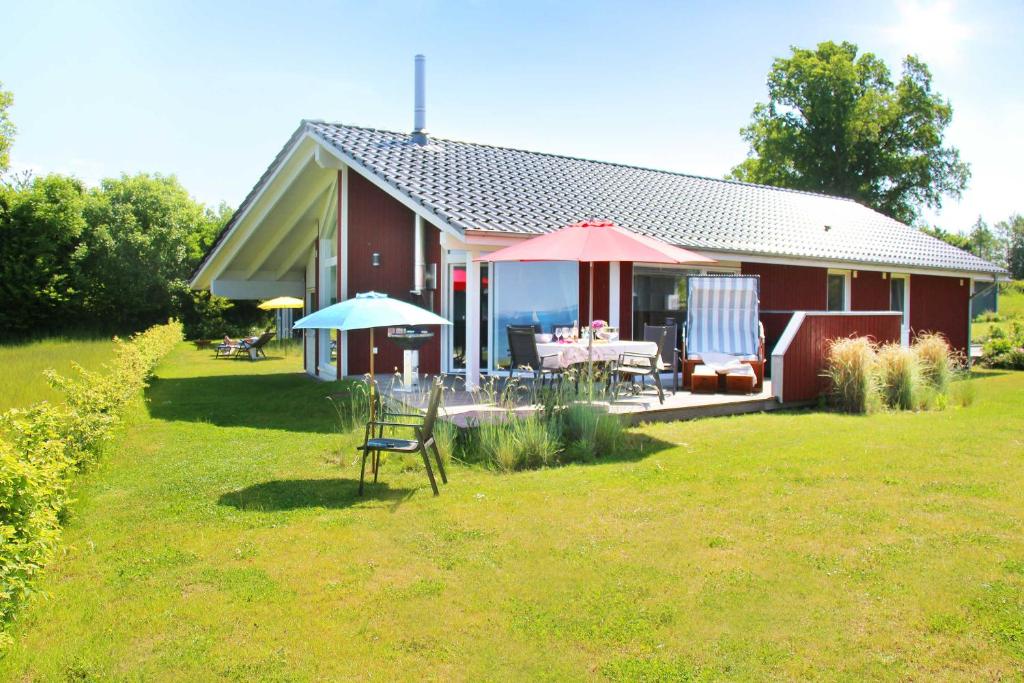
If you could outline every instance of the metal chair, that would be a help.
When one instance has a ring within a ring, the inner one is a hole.
[[[629,377],[632,384],[638,377],[642,380],[648,376],[652,378],[658,393],[659,403],[664,404],[664,392],[661,381],[660,372],[664,365],[662,358],[667,346],[669,327],[665,326],[645,326],[644,340],[656,342],[657,350],[653,356],[634,352],[621,353],[612,371],[615,378],[613,394],[613,399],[618,397],[619,383],[622,377]]]
[[[556,377],[561,378],[564,370],[560,365],[548,363],[548,359],[556,359],[560,357],[560,353],[539,356],[533,325],[522,326],[510,325],[507,328],[508,341],[511,358],[509,369],[509,378],[511,379],[516,369],[525,369],[533,372],[534,379],[540,379],[542,387],[546,376],[551,376],[552,383]]]
[[[359,495],[363,495],[366,463],[367,457],[372,455],[372,465],[375,484],[379,470],[379,456],[381,452],[391,452],[408,453],[420,452],[434,495],[440,495],[428,454],[428,448],[432,451],[443,483],[447,483],[446,474],[434,436],[434,429],[443,388],[442,380],[438,378],[433,384],[426,411],[423,415],[417,414],[391,413],[385,416],[389,419],[375,420],[367,423],[363,443],[358,449],[362,451],[362,458],[360,474]],[[403,439],[383,436],[384,427],[412,429],[415,439]],[[421,420],[421,422],[397,422],[389,418],[404,418]]]

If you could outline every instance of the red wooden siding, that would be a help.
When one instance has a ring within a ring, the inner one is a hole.
[[[875,271],[857,271],[857,277],[851,279],[851,309],[855,311],[879,311],[890,310],[890,281],[883,278],[883,273]]]
[[[348,282],[349,296],[372,289],[408,301],[413,283],[414,213],[360,175],[350,170],[348,178]],[[375,371],[381,375],[402,369],[402,351],[387,339],[384,330],[378,330],[374,338],[379,351],[375,361]],[[368,331],[348,332],[349,374],[358,375],[368,372]],[[439,341],[433,341],[420,354],[421,372],[437,372],[439,367]],[[439,233],[432,227],[427,225],[427,261],[439,263]],[[373,252],[380,253],[381,265],[377,267],[370,265]],[[439,305],[439,297],[435,291],[435,310]]]
[[[440,269],[441,254],[440,231],[429,224],[425,224],[425,256],[427,265],[433,263],[438,265],[438,280],[435,285],[439,288],[433,292],[433,302],[431,309],[436,313],[440,313],[441,294],[440,288],[443,284],[443,275]],[[421,348],[419,354],[420,372],[428,374],[439,374],[441,370],[441,337],[439,325],[429,328],[435,333],[435,337]],[[428,299],[425,299],[418,304],[428,308]]]
[[[632,291],[633,281],[633,262],[621,262],[619,272],[620,281],[619,288],[620,295],[619,308],[619,322],[620,336],[623,340],[632,338],[632,321],[633,295]]]
[[[827,268],[742,262],[741,273],[760,275],[760,309],[768,311],[823,310],[827,309]]]
[[[826,315],[809,312],[784,355],[783,362],[783,402],[814,400],[827,389],[827,381],[820,375],[823,369],[829,340],[851,336],[869,336],[879,343],[898,342],[900,338],[900,316],[896,314],[866,315],[849,314],[845,315]]]
[[[970,280],[951,277],[924,275],[911,275],[909,292],[910,300],[910,325],[914,334],[929,331],[943,333],[955,349],[966,351],[968,343]]]

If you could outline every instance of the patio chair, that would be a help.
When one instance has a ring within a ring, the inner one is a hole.
[[[687,318],[683,349],[683,386],[690,389],[692,372],[699,365],[705,365],[716,371],[724,383],[724,376],[733,368],[739,369],[740,365],[750,365],[755,374],[755,391],[763,388],[765,358],[763,329],[759,321],[759,277],[754,275],[702,275],[688,277]]]
[[[379,457],[381,452],[413,453],[417,452],[421,454],[434,496],[439,495],[439,491],[430,461],[428,450],[432,451],[443,483],[447,483],[446,474],[434,436],[434,429],[443,389],[443,381],[439,378],[433,382],[426,412],[422,414],[389,413],[384,419],[367,422],[363,444],[357,448],[362,451],[359,490],[359,495],[363,495],[366,464],[367,457],[372,457],[373,482],[377,482],[380,462]],[[383,436],[384,427],[411,429],[415,438],[407,439],[388,437]],[[403,418],[416,421],[397,422],[393,418]]]
[[[619,382],[627,376],[633,384],[639,376],[642,382],[648,376],[652,378],[658,393],[659,403],[664,404],[664,393],[660,376],[661,371],[667,367],[663,360],[663,355],[669,348],[669,326],[653,326],[645,325],[644,341],[654,341],[657,345],[657,352],[653,355],[647,355],[634,352],[621,353],[612,371],[614,379],[613,400],[618,398]]]
[[[251,342],[243,340],[234,354],[236,358],[247,357],[252,361],[256,360],[260,357],[266,358],[264,348],[274,335],[274,332],[267,331],[260,335],[256,340]]]
[[[561,378],[564,371],[559,362],[561,353],[551,354],[540,356],[538,350],[534,329],[532,325],[519,326],[510,324],[507,328],[508,341],[511,358],[509,369],[509,378],[511,379],[515,370],[520,369],[525,369],[532,372],[535,380],[540,378],[542,387],[546,377],[550,377],[552,382],[557,378]]]

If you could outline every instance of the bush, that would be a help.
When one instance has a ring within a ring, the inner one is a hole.
[[[913,344],[912,348],[917,357],[921,370],[922,379],[940,395],[947,395],[950,384],[960,363],[945,337],[939,333],[925,332],[917,336]]]
[[[988,367],[1018,370],[1024,370],[1024,324],[1018,321],[1014,321],[1009,331],[999,328],[993,327],[989,338],[983,346],[983,364]]]
[[[66,405],[59,407],[43,401],[24,410],[14,409],[0,417],[0,583],[0,625],[6,625],[18,606],[31,595],[33,582],[53,553],[59,538],[60,525],[68,502],[68,487],[71,474],[95,462],[126,404],[141,392],[158,361],[182,339],[182,326],[173,320],[165,325],[155,326],[125,342],[116,340],[115,359],[100,372],[90,372],[78,367],[79,378],[71,379],[48,373],[51,384],[66,393]]]
[[[830,397],[833,405],[845,412],[862,414],[870,412],[878,407],[879,399],[877,372],[877,358],[874,344],[866,337],[834,339],[830,342],[826,358],[826,366],[823,374],[830,381]]]
[[[904,347],[898,343],[888,343],[877,350],[879,385],[884,403],[890,408],[906,410],[912,410],[917,407],[920,393],[921,371],[917,355],[912,349]]]

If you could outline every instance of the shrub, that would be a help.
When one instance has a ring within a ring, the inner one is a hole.
[[[60,518],[67,500],[66,472],[70,467],[59,441],[50,441],[30,454],[31,458],[19,456],[8,442],[0,440],[0,623],[6,624],[13,615],[16,608],[32,594],[34,581],[52,556],[59,539]],[[0,644],[4,643],[4,636],[0,632]]]
[[[876,368],[877,362],[874,344],[866,337],[834,339],[830,342],[826,358],[826,366],[823,374],[830,381],[830,395],[833,405],[846,412],[855,413],[869,413],[879,405],[879,395]]]
[[[70,476],[96,460],[126,404],[139,394],[159,360],[182,339],[182,326],[173,320],[166,325],[155,326],[125,342],[116,339],[115,358],[100,372],[90,372],[77,367],[78,377],[74,379],[48,373],[50,383],[66,394],[65,405],[59,407],[42,401],[26,409],[14,409],[0,417],[0,625],[6,625],[17,607],[32,594],[32,583],[54,552],[67,503]]]
[[[959,363],[948,342],[942,334],[938,333],[925,332],[917,336],[912,347],[920,365],[922,379],[940,395],[946,395]]]
[[[878,382],[884,403],[889,407],[897,409],[912,410],[918,407],[921,380],[920,367],[917,355],[913,350],[896,343],[888,343],[879,348],[877,352]]]

